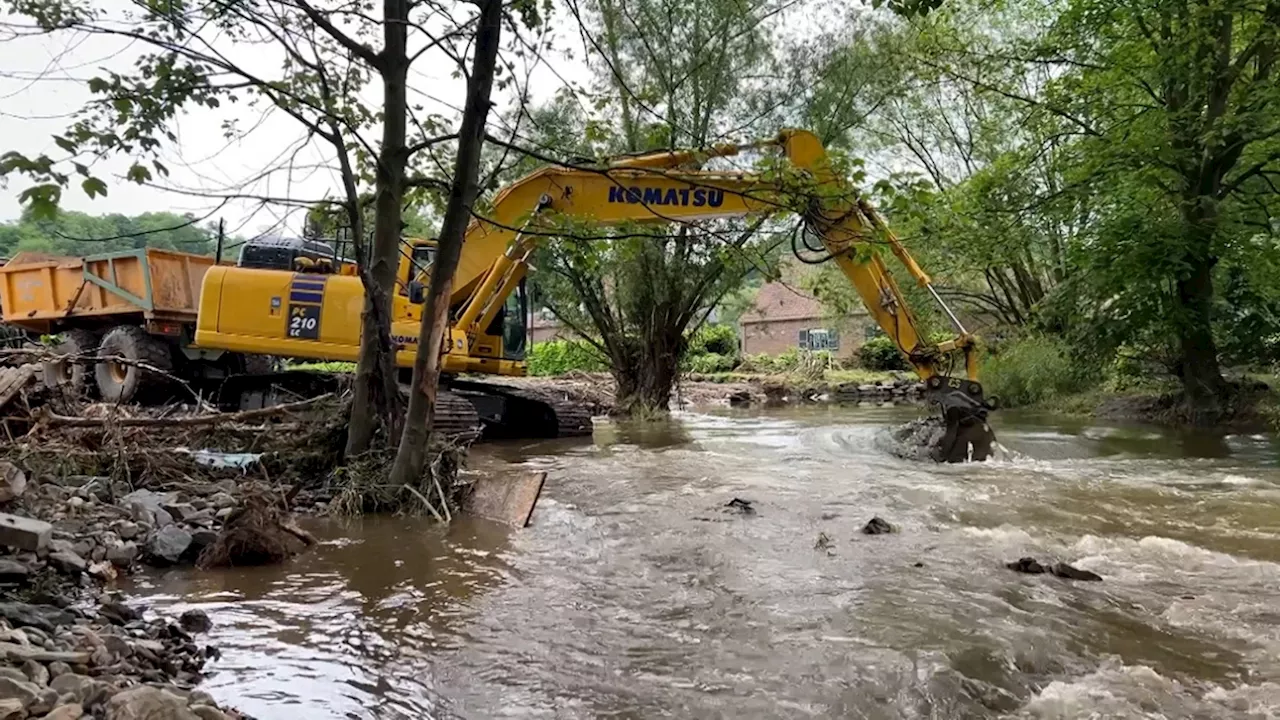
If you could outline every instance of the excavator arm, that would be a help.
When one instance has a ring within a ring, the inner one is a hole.
[[[776,213],[796,213],[855,288],[864,305],[925,383],[927,398],[940,407],[946,433],[934,446],[934,458],[946,462],[986,459],[995,439],[986,418],[994,405],[982,396],[975,339],[933,288],[932,282],[872,207],[834,172],[819,138],[804,130],[786,130],[771,140],[743,145],[721,145],[705,151],[672,151],[618,158],[599,167],[545,167],[503,188],[484,217],[473,220],[468,230],[454,285],[453,306],[454,332],[446,352],[467,351],[490,324],[526,273],[531,254],[542,243],[555,237],[554,226],[543,221],[558,214],[605,224],[627,222],[670,222]],[[875,247],[887,247],[917,285],[928,290],[954,326],[955,338],[932,344],[922,334],[910,307]],[[790,166],[779,173],[721,172],[698,169],[709,158],[735,155],[748,150],[776,150]],[[957,378],[949,369],[962,361],[965,375]]]

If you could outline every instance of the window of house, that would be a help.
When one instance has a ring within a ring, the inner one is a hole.
[[[839,351],[839,335],[836,330],[828,329],[810,329],[799,331],[799,348],[804,350],[817,351]]]

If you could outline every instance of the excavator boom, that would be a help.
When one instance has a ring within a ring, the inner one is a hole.
[[[988,457],[995,437],[986,419],[993,405],[985,399],[979,379],[976,341],[934,289],[931,280],[881,218],[831,167],[818,137],[804,130],[787,130],[770,141],[716,147],[704,153],[670,151],[617,159],[600,168],[545,167],[503,189],[495,201],[492,216],[474,219],[468,231],[455,287],[456,328],[469,348],[480,329],[487,326],[516,283],[523,279],[533,249],[555,235],[550,223],[539,227],[538,220],[558,214],[586,219],[603,224],[625,222],[673,222],[760,214],[793,213],[802,217],[808,231],[820,239],[828,255],[853,285],[867,310],[904,355],[925,384],[927,398],[941,409],[945,432],[934,450],[935,459],[953,462]],[[917,284],[930,292],[958,334],[952,339],[935,345],[923,338],[913,312],[875,247],[887,247]],[[749,172],[687,169],[711,158],[770,148],[779,150],[797,173],[764,174]],[[953,377],[947,370],[960,358],[965,376]],[[494,259],[480,272],[474,271],[485,255]],[[497,244],[504,246],[501,254],[493,254]]]

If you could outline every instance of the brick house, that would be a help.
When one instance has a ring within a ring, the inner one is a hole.
[[[822,306],[816,298],[791,284],[772,282],[761,287],[752,306],[743,313],[739,320],[742,351],[746,355],[761,354],[778,355],[790,349],[815,350],[828,350],[838,357],[846,358],[854,355],[865,340],[879,333],[879,328],[866,311],[839,319],[833,319],[825,315]]]

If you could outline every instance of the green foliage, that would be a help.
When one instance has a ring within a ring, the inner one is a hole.
[[[313,372],[337,374],[347,374],[354,373],[356,368],[356,364],[351,362],[333,361],[323,361],[321,362],[302,362],[288,365],[290,370],[309,371]]]
[[[682,368],[685,372],[701,374],[711,374],[732,371],[738,366],[739,360],[736,355],[727,355],[716,353],[702,353],[700,354],[686,354],[681,363]]]
[[[1100,379],[1096,366],[1082,359],[1072,346],[1057,338],[1043,335],[1028,335],[1002,344],[992,351],[983,368],[983,382],[988,396],[997,396],[1003,406],[1027,406],[1046,402],[1056,398],[1083,391],[1096,385]]]
[[[38,251],[61,255],[77,256],[147,247],[169,249],[202,254],[212,254],[216,246],[217,229],[214,223],[199,223],[194,216],[163,212],[147,213],[132,217],[116,214],[94,216],[78,212],[54,210],[50,219],[40,218],[33,207],[17,222],[0,223],[0,257],[10,257],[19,251]],[[238,238],[224,239],[228,254],[234,254]]]
[[[680,363],[680,369],[684,372],[706,374],[726,372],[734,369],[740,363],[739,341],[736,330],[732,325],[722,324],[707,325],[701,327],[689,337],[686,348]]]
[[[905,370],[909,369],[907,362],[893,340],[885,334],[868,339],[859,349],[859,359],[863,368],[882,371]]]
[[[701,327],[692,335],[688,342],[686,353],[690,355],[716,354],[728,357],[736,357],[739,353],[739,340],[736,330],[732,325],[724,324],[708,324]]]
[[[535,376],[555,376],[574,371],[587,372],[599,372],[610,368],[605,358],[594,346],[583,340],[570,340],[560,339],[533,344],[526,360],[529,374]]]

